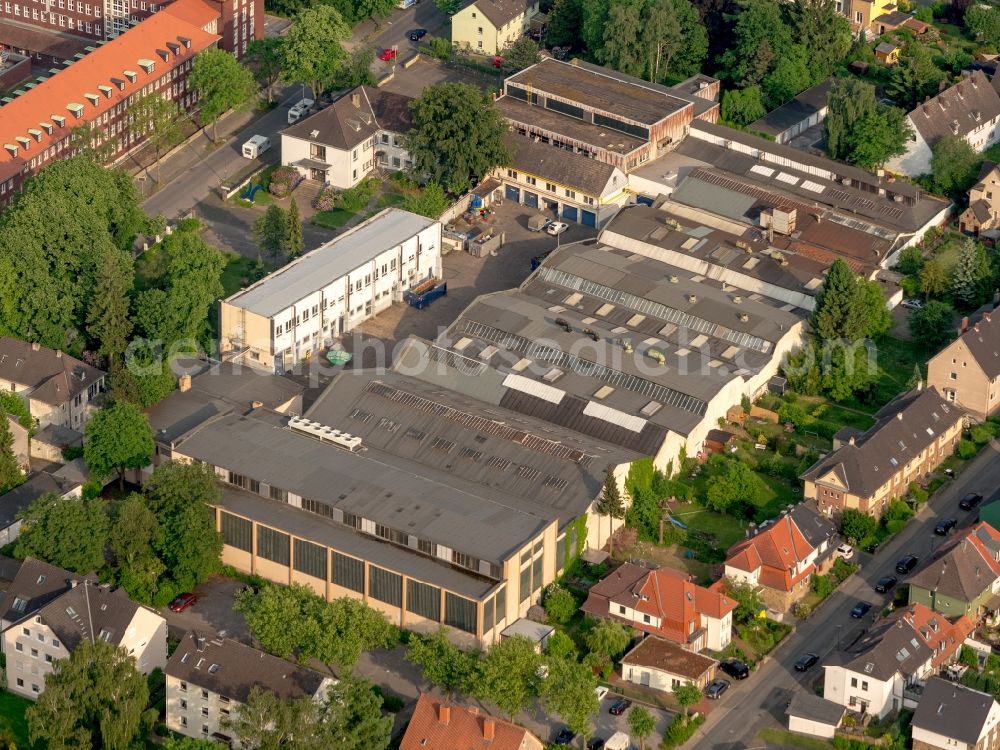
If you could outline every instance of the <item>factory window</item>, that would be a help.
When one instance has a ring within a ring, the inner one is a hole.
[[[359,593],[364,593],[364,561],[355,558],[334,552],[332,568],[332,583]]]
[[[407,611],[434,621],[440,621],[440,610],[441,592],[440,588],[412,580],[407,580]]]
[[[294,570],[322,579],[327,581],[327,548],[299,539],[294,540]]]
[[[402,600],[402,578],[399,574],[374,566],[370,566],[369,577],[369,595],[373,598],[394,606],[401,606]]]
[[[257,533],[257,555],[266,559],[284,565],[288,565],[290,561],[290,540],[288,535],[264,526],[258,526]]]
[[[223,511],[221,515],[221,531],[225,544],[247,552],[252,551],[252,525],[250,521],[233,515]]]

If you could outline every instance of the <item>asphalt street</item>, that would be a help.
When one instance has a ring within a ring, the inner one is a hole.
[[[348,45],[352,48],[360,46],[369,47],[378,52],[398,44],[399,58],[406,58],[417,46],[408,39],[409,32],[414,29],[422,28],[427,30],[429,37],[438,36],[450,37],[450,28],[448,24],[448,17],[437,8],[433,0],[420,0],[416,5],[404,10],[398,10],[389,18],[381,21],[381,27],[374,36],[366,41],[359,39],[356,31]],[[379,69],[381,73],[386,72],[389,66],[383,63],[383,67]]]
[[[822,664],[826,656],[839,647],[845,647],[859,637],[872,619],[857,620],[850,617],[850,610],[859,600],[875,604],[874,613],[887,604],[891,596],[877,594],[872,585],[884,575],[898,575],[902,587],[908,578],[894,572],[896,560],[908,554],[919,556],[921,569],[945,540],[933,534],[933,527],[940,518],[957,517],[960,529],[976,523],[977,510],[962,512],[957,503],[968,492],[977,491],[985,497],[984,504],[1000,494],[1000,443],[994,441],[952,482],[944,486],[921,510],[899,535],[883,546],[876,556],[858,553],[862,568],[816,609],[809,619],[799,624],[793,632],[749,679],[735,683],[689,745],[702,750],[746,750],[761,745],[754,737],[760,728],[786,723],[784,711],[792,690],[808,690],[813,682],[822,678]],[[807,651],[821,656],[820,663],[804,674],[795,671],[793,665]]]

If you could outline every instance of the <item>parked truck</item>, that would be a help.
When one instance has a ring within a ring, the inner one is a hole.
[[[409,290],[404,293],[404,298],[408,304],[417,309],[422,309],[440,297],[447,295],[447,282],[442,282],[435,279],[428,279]]]

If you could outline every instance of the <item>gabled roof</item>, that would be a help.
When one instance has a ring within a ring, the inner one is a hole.
[[[648,636],[622,658],[622,663],[661,670],[697,681],[717,663],[714,659],[682,648],[671,642],[654,636]]]
[[[970,746],[975,746],[981,737],[990,714],[996,705],[993,696],[937,677],[931,677],[924,686],[923,693],[912,720],[912,727],[927,730]]]
[[[82,580],[76,580],[65,593],[48,603],[38,612],[38,616],[70,651],[84,640],[101,640],[119,646],[140,606],[129,599],[124,589],[99,584],[94,578],[89,577]]]
[[[167,663],[165,670],[167,675],[242,703],[246,701],[252,688],[256,686],[275,694],[281,700],[315,696],[327,678],[321,674],[229,639],[206,638],[191,630],[185,635]]]
[[[79,393],[86,390],[104,376],[104,372],[64,353],[8,337],[1,337],[0,342],[0,380],[6,380],[31,389],[30,398],[55,406],[62,405]]]
[[[331,105],[282,131],[284,135],[327,145],[342,150],[348,150],[368,140],[378,132],[383,130],[403,134],[409,132],[413,125],[410,107],[411,97],[368,86],[360,86],[347,93]]]
[[[18,571],[10,587],[3,604],[3,621],[16,622],[30,615],[69,589],[72,581],[78,577],[67,571],[32,557],[27,557]]]
[[[963,137],[978,128],[983,127],[1000,114],[1000,97],[982,71],[974,71],[971,75],[911,111],[908,116],[913,125],[927,143],[932,146],[945,136],[954,135]]]
[[[876,415],[877,423],[859,438],[822,458],[802,475],[801,479],[820,483],[831,472],[841,487],[858,497],[871,497],[884,484],[952,426],[963,419],[962,412],[943,398],[935,388],[923,388],[919,387],[893,400]]]
[[[204,0],[174,0],[162,8],[163,12],[169,13],[185,21],[205,30],[213,22],[219,20],[221,15],[218,9]]]
[[[603,162],[548,145],[534,142],[531,138],[513,133],[508,133],[504,138],[512,153],[511,169],[537,176],[596,197],[624,188],[627,180],[624,174],[614,166]]]
[[[424,693],[420,696],[401,742],[400,750],[528,750],[542,747],[541,742],[526,729],[510,722],[481,713],[476,707],[464,707]]]
[[[1000,575],[1000,533],[984,521],[962,534],[947,552],[911,578],[910,585],[968,603],[973,601],[989,589]]]
[[[726,565],[749,572],[760,571],[758,578],[760,584],[775,589],[788,591],[799,581],[811,574],[814,566],[808,565],[796,574],[794,569],[814,551],[814,547],[800,528],[795,518],[789,513],[781,516],[754,536],[735,545],[728,552]]]
[[[0,120],[0,145],[16,147],[16,155],[6,147],[0,148],[0,181],[10,178],[21,171],[27,163],[50,147],[68,137],[73,128],[96,119],[118,106],[175,67],[192,58],[198,52],[215,44],[220,37],[169,13],[156,13],[119,36],[109,41],[33,88],[3,106],[3,116]],[[168,61],[164,61],[157,52],[168,49]],[[140,62],[153,63],[149,73]]]
[[[53,493],[61,496],[75,486],[69,482],[62,482],[49,473],[42,472],[34,475],[18,487],[0,496],[0,529],[5,529],[14,523],[19,512],[27,507],[37,499],[49,493]]]
[[[970,327],[960,338],[988,378],[992,379],[1000,375],[1000,316],[987,313],[981,318],[979,322]]]

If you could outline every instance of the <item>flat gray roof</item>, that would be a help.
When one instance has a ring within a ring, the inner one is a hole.
[[[363,264],[390,248],[400,244],[436,222],[430,219],[396,208],[387,208],[372,218],[318,248],[307,253],[244,290],[229,297],[225,302],[266,317],[271,317],[308,295],[351,272]]]
[[[838,726],[846,711],[845,707],[810,693],[795,691],[791,702],[786,711],[786,715],[807,719],[826,725]]]

